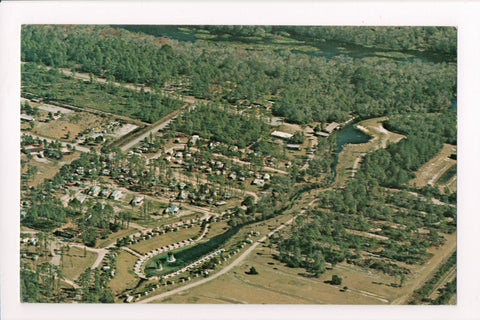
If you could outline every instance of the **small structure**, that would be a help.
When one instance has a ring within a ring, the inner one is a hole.
[[[109,189],[104,189],[103,191],[102,189],[101,196],[105,197],[109,197],[108,196],[110,192]]]
[[[185,200],[188,198],[188,192],[185,190],[181,190],[181,191],[178,196],[178,199]]]
[[[264,184],[264,180],[262,179],[257,179],[259,178],[255,179],[254,179],[252,183],[252,184],[257,185],[257,186],[262,185]]]
[[[322,137],[329,137],[329,134],[325,132],[319,131],[318,132],[314,132],[314,135]]]
[[[199,135],[192,135],[191,139],[191,143],[194,145],[195,145],[199,138]]]
[[[280,131],[273,131],[271,134],[272,136],[283,139],[289,139],[293,137],[293,134],[288,133]]]
[[[80,194],[75,198],[81,203],[83,203],[86,198],[86,195],[84,194]]]
[[[287,149],[294,150],[299,150],[301,149],[300,145],[296,144],[287,144],[286,147]]]
[[[215,205],[216,206],[221,206],[226,205],[226,202],[224,201],[218,201],[220,202],[216,202]]]
[[[168,262],[166,263],[171,263],[176,261],[176,259],[173,254],[174,253],[168,253],[166,261]]]
[[[118,200],[123,196],[122,192],[118,190],[114,190],[110,196],[110,199],[117,200]]]
[[[28,121],[28,122],[36,120],[35,119],[35,118],[26,114],[21,114],[20,116],[21,120]]]
[[[96,197],[100,193],[101,189],[101,187],[97,185],[95,186],[94,186],[90,189],[89,194]]]
[[[144,200],[144,196],[136,196],[131,202],[132,205],[135,206],[140,205],[142,204]]]
[[[173,205],[173,206],[166,209],[165,208],[165,213],[168,214],[173,214],[178,213],[179,209],[177,206]]]
[[[263,180],[268,181],[266,180],[270,180],[270,175],[267,173],[265,173],[263,177]]]
[[[341,125],[335,122],[331,122],[333,123],[330,123],[327,127],[322,130],[322,131],[327,133],[330,134],[335,130],[337,130],[339,127]]]

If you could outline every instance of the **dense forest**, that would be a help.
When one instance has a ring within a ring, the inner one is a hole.
[[[456,58],[456,28],[446,27],[387,27],[361,26],[357,27],[325,26],[279,26],[225,25],[212,25],[192,26],[183,26],[196,31],[208,30],[212,34],[223,39],[232,39],[238,41],[250,42],[254,40],[263,42],[271,40],[274,36],[281,35],[300,39],[308,43],[316,44],[330,41],[344,44],[362,46],[365,51],[369,46],[385,50],[404,51],[412,50],[443,54]],[[178,31],[178,26],[131,25],[123,25],[120,27],[137,32],[141,32],[159,37]],[[195,41],[197,37],[193,34],[188,37],[189,41]]]
[[[39,67],[32,63],[27,63],[22,66],[22,84],[24,88],[24,94],[33,95],[41,98],[45,101],[55,101],[80,107],[87,107],[116,114],[129,116],[147,122],[152,123],[160,119],[164,116],[181,107],[183,103],[177,99],[158,93],[154,93],[134,90],[115,85],[111,80],[105,83],[80,80],[63,74],[57,69],[53,68],[49,70]]]
[[[431,256],[425,251],[428,247],[441,245],[445,240],[439,233],[452,233],[455,229],[456,209],[448,206],[432,204],[428,199],[415,196],[405,191],[390,190],[379,186],[375,179],[353,179],[341,190],[323,192],[319,197],[316,208],[309,209],[298,220],[293,230],[286,235],[273,236],[271,240],[277,243],[279,251],[278,259],[293,267],[302,267],[317,275],[324,271],[326,262],[334,265],[343,261],[378,270],[391,275],[409,274],[409,269],[400,266],[397,262],[404,262],[408,264],[422,264]],[[370,252],[370,257],[361,256],[361,251]],[[421,228],[428,229],[428,233],[418,233]],[[446,217],[452,218],[454,222],[445,222]]]
[[[182,88],[185,92],[204,99],[213,99],[234,105],[242,104],[265,103],[270,100],[275,101],[272,113],[286,117],[289,122],[308,123],[314,121],[343,121],[353,114],[362,117],[369,117],[413,111],[435,112],[449,107],[456,96],[456,63],[436,63],[418,60],[408,61],[398,61],[367,57],[354,59],[342,55],[330,60],[312,55],[296,53],[291,50],[277,52],[273,47],[260,50],[247,50],[230,46],[222,46],[212,41],[182,42],[130,32],[124,29],[101,26],[51,26],[29,25],[22,28],[22,60],[60,67],[67,67],[120,81],[146,84],[157,88],[174,84]],[[438,29],[434,34],[452,33],[452,29]],[[362,30],[351,28],[351,34],[362,34]],[[402,28],[398,32],[410,33],[409,28]],[[417,45],[416,38],[412,38],[412,47]],[[421,41],[429,43],[434,36]]]
[[[279,249],[276,258],[291,267],[302,267],[315,276],[322,274],[328,266],[343,262],[401,277],[410,274],[409,265],[424,264],[431,256],[426,249],[444,244],[445,235],[456,231],[456,220],[455,193],[441,192],[434,186],[418,188],[408,185],[417,170],[439,152],[446,143],[457,144],[456,111],[451,108],[456,98],[456,29],[431,27],[341,27],[189,26],[213,36],[211,40],[178,41],[165,37],[161,27],[149,26],[59,26],[27,25],[22,27],[22,70],[23,91],[48,100],[92,108],[127,116],[151,123],[182,106],[181,101],[161,92],[168,91],[205,99],[179,115],[171,124],[166,135],[173,137],[177,131],[190,135],[197,134],[206,140],[222,142],[226,150],[210,149],[201,138],[197,146],[208,156],[215,152],[238,156],[247,147],[254,151],[245,156],[253,165],[264,164],[263,158],[287,159],[276,143],[268,139],[270,129],[267,119],[272,115],[285,117],[286,121],[304,125],[314,122],[342,122],[354,117],[358,119],[389,116],[383,124],[386,129],[406,135],[398,142],[365,154],[357,172],[343,187],[332,187],[336,142],[335,134],[319,139],[306,169],[300,170],[308,154],[291,161],[285,175],[273,175],[262,187],[257,201],[250,195],[230,210],[228,225],[235,228],[274,217],[294,208],[303,193],[326,186],[315,195],[314,205],[303,209],[290,230],[275,234],[268,239]],[[104,162],[112,172],[108,175],[120,186],[127,186],[119,177],[128,175],[137,181],[131,190],[152,190],[161,184],[168,184],[172,170],[159,160],[147,167],[145,158],[124,156],[118,149],[105,151],[83,153],[69,164],[64,164],[56,175],[35,187],[28,187],[28,180],[36,173],[31,166],[25,170],[22,200],[26,203],[22,225],[49,233],[69,220],[78,231],[76,240],[94,248],[98,241],[124,228],[133,218],[133,210],[114,212],[112,206],[89,199],[83,202],[73,198],[66,207],[56,196],[60,190],[80,179],[100,181]],[[328,58],[267,45],[258,50],[246,48],[250,43],[271,42],[278,38],[304,41],[314,45],[331,41],[347,45],[360,46],[366,50],[414,51],[419,55],[412,59],[392,59],[369,56],[353,57],[341,54]],[[51,265],[45,264],[35,273],[24,265],[21,284],[23,301],[51,301],[57,288],[54,283],[62,276]],[[107,278],[96,270],[87,269],[78,279],[84,302],[113,302],[112,294],[106,287]],[[57,71],[61,67],[90,74],[90,81],[78,80]],[[152,91],[125,89],[114,82],[131,82],[138,87],[151,86]],[[31,137],[23,136],[21,148],[27,154],[25,146],[43,143]],[[299,130],[288,143],[303,143],[307,137]],[[38,115],[38,110],[24,103],[22,112]],[[443,56],[447,62],[438,62],[424,57],[430,54]],[[45,143],[49,150],[60,149],[60,143]],[[93,75],[107,78],[106,84],[93,81]],[[439,302],[450,297],[453,281]],[[165,175],[156,173],[156,167],[165,169]],[[85,172],[80,178],[76,171],[80,168]],[[243,45],[227,45],[236,40]],[[446,204],[431,201],[433,197]],[[234,171],[247,170],[238,166]],[[208,179],[221,179],[212,175]]]
[[[456,128],[456,113],[452,110],[445,110],[441,113],[429,114],[417,113],[392,116],[384,125],[387,129],[407,135],[407,137],[395,144],[388,145],[386,149],[381,149],[367,154],[363,160],[359,176],[361,178],[365,176],[370,177],[374,177],[381,185],[398,188],[406,186],[411,179],[415,177],[415,171],[432,158],[440,151],[445,143],[456,144],[457,139]]]
[[[449,27],[374,27],[370,26],[351,28],[353,27],[340,27],[336,26],[310,27],[278,27],[285,30],[294,36],[300,37],[304,41],[333,41],[345,44],[353,44],[365,47],[373,47],[386,50],[404,51],[413,50],[423,50],[448,56],[450,59],[456,59],[457,42],[456,29]]]
[[[244,148],[266,135],[269,131],[269,126],[263,121],[253,116],[238,114],[213,105],[198,105],[195,109],[186,112],[176,121],[178,122],[172,126],[177,130],[181,131],[189,135],[197,134],[209,140],[223,142],[231,146],[236,145],[240,148]]]

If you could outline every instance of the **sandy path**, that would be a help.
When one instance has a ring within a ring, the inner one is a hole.
[[[74,147],[75,147],[76,150],[87,153],[90,152],[90,149],[85,147],[74,144],[62,142],[60,142],[63,147],[67,147],[67,144],[69,144]],[[24,133],[27,135],[29,135],[35,138],[41,139],[42,141],[45,140],[48,142],[51,142],[55,140],[48,138],[47,138],[37,135],[29,133]]]
[[[442,250],[436,253],[419,271],[420,275],[416,278],[406,283],[405,287],[409,287],[409,291],[399,297],[392,302],[393,305],[399,305],[406,304],[412,295],[414,291],[422,287],[434,274],[442,263],[446,261],[449,256],[454,253],[457,248],[456,232],[452,235],[448,235],[453,239],[447,240],[447,244],[436,250]],[[409,283],[409,282],[413,281],[413,283]]]
[[[358,169],[359,164],[362,159],[366,154],[367,153],[362,153],[356,158],[354,163],[352,169],[351,177],[353,178],[355,175]]]

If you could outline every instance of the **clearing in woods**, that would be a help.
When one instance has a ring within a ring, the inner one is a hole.
[[[449,144],[444,144],[444,146],[440,152],[432,159],[420,167],[416,173],[416,177],[410,181],[410,185],[415,185],[419,187],[436,184],[442,175],[452,166],[456,164],[456,160],[449,157],[453,154],[456,154],[456,146]],[[456,174],[454,179],[453,177],[448,183],[450,190],[456,190],[456,185],[449,183],[453,180],[456,180]],[[450,188],[451,187],[455,189]]]
[[[433,275],[439,263],[450,255],[456,248],[456,234],[446,235],[447,242],[443,247],[428,250],[435,255],[425,265],[416,267],[413,273],[400,288],[400,278],[378,272],[364,269],[343,262],[328,270],[318,278],[314,277],[302,268],[291,268],[273,258],[272,254],[277,253],[264,245],[258,246],[246,259],[227,273],[211,281],[167,297],[163,299],[153,301],[153,303],[213,303],[266,304],[400,304],[405,303],[414,291]],[[343,279],[341,286],[337,286],[327,283],[335,273]],[[250,275],[246,273],[253,266],[258,271],[259,275]]]
[[[194,239],[200,232],[200,227],[196,225],[194,227],[186,229],[181,229],[175,232],[169,232],[162,235],[153,237],[147,240],[142,241],[128,246],[130,248],[142,254],[146,254],[148,252],[152,250],[178,242],[190,238]]]
[[[80,274],[85,271],[85,269],[91,266],[96,259],[98,254],[94,252],[87,250],[86,253],[86,257],[84,257],[84,250],[76,247],[71,247],[65,250],[63,257],[63,267],[62,271],[66,278],[73,280],[77,279]]]
[[[105,119],[93,114],[85,112],[74,112],[76,113],[63,114],[61,118],[47,122],[39,122],[32,131],[32,133],[53,139],[66,139],[67,135],[69,136],[68,140],[74,142],[74,138],[81,132],[94,127],[98,127],[108,122]]]
[[[339,154],[338,158],[336,182],[336,186],[343,186],[349,178],[354,176],[360,164],[362,157],[367,153],[380,148],[386,148],[388,143],[396,143],[406,136],[391,132],[385,129],[382,124],[388,117],[381,117],[366,120],[359,122],[356,127],[372,137],[367,143],[357,144],[351,144],[345,145],[343,149]]]
[[[109,282],[109,286],[115,294],[122,292],[128,288],[134,287],[137,283],[138,279],[133,271],[134,265],[139,258],[121,249],[118,254],[116,260],[116,271],[115,275],[111,281]]]

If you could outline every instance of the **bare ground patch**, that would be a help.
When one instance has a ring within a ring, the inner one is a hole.
[[[379,118],[370,119],[359,122],[356,127],[372,137],[372,139],[366,143],[360,144],[349,144],[344,146],[338,157],[338,163],[336,168],[337,172],[336,182],[337,186],[341,186],[345,184],[349,178],[353,177],[358,169],[362,158],[366,153],[371,152],[380,148],[386,148],[389,143],[396,143],[405,137],[403,135],[391,132],[384,128],[382,122],[388,119],[385,117],[381,117]]]
[[[75,112],[73,113],[65,114],[59,119],[44,123],[45,122],[39,122],[31,132],[46,137],[54,139],[66,139],[67,135],[70,131],[69,140],[73,141],[74,137],[79,133],[87,129],[99,126],[106,122],[107,120],[93,114],[84,112]]]
[[[437,180],[452,166],[456,163],[456,160],[451,159],[449,155],[456,153],[456,146],[449,144],[444,144],[444,146],[440,152],[432,159],[420,167],[420,168],[416,173],[416,177],[410,181],[410,185],[415,185],[419,187],[436,184]],[[452,178],[449,182],[450,182],[454,179]]]

